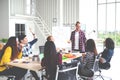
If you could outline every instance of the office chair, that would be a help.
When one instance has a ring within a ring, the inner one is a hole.
[[[97,54],[99,55],[95,56],[95,60],[93,65],[93,69],[92,70],[94,74],[93,77],[88,77],[80,75],[80,76],[79,80],[89,80],[93,79],[94,80],[99,77],[103,79],[104,80],[103,76],[101,75],[101,71],[99,67],[99,62],[101,55],[102,54]]]
[[[15,80],[15,76],[11,75],[0,75],[0,80]]]
[[[102,72],[102,70],[108,70],[110,67],[106,67],[106,69],[102,69],[99,67],[99,60],[100,60],[102,54],[101,53],[96,56],[96,58],[95,58],[95,62],[94,62],[93,71],[94,71],[94,80],[99,77],[103,80],[105,80],[104,77],[108,78],[109,80],[112,80],[112,78],[109,77],[103,76],[101,72]],[[98,74],[96,75],[96,73]],[[98,73],[97,73],[98,72]]]
[[[23,80],[28,79],[32,80],[33,79],[33,75],[29,72],[29,69],[26,75],[23,79]],[[44,46],[39,46],[39,53],[42,54],[44,53]],[[43,57],[42,55],[39,59],[41,60]],[[33,58],[33,60],[34,60],[34,59]],[[44,73],[44,70],[43,71]],[[43,76],[43,73],[42,74]]]
[[[56,79],[54,80],[58,80],[59,73],[62,73],[74,70],[76,70],[75,74],[76,72],[75,76],[77,80],[79,80],[78,69],[80,62],[78,61],[74,61],[71,63],[66,64],[68,63],[66,63],[61,65],[57,65],[56,75]],[[66,68],[63,68],[63,66],[66,66]]]
[[[39,54],[44,53],[44,46],[39,46],[39,51],[41,53]]]
[[[103,70],[109,70],[110,68],[110,63],[107,63],[107,66],[103,67],[105,68],[100,68],[99,72],[101,73],[99,74],[101,74]],[[106,80],[104,78],[106,77],[107,79],[112,80],[112,78],[111,77],[107,77],[108,76],[101,75],[103,78],[101,79]]]
[[[6,80],[4,79],[11,80],[15,80],[15,76],[13,75],[6,75],[0,74],[0,80]],[[8,66],[5,67],[10,68]]]
[[[102,54],[98,54],[95,58],[95,63],[94,61],[93,69],[92,69],[94,73],[94,77],[93,75],[94,80],[99,77],[104,80],[103,76],[101,75],[101,71],[99,67],[99,62]]]

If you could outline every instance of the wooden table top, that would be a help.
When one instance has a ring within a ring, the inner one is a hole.
[[[22,68],[35,71],[39,71],[39,70],[43,69],[40,62],[30,60],[22,59],[17,59],[11,62],[10,62],[6,64],[9,65]]]

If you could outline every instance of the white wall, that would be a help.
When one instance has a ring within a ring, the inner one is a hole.
[[[60,13],[57,11],[59,11],[59,7],[57,6],[59,6],[58,1],[60,0],[36,0],[36,8],[37,10],[35,11],[39,12],[40,15],[45,22],[50,28],[51,26],[51,30],[53,26],[55,26],[59,25],[60,21],[59,18],[58,18]],[[58,21],[54,23],[53,20],[57,19],[56,20]]]
[[[58,26],[59,28],[62,24],[63,27],[63,25],[66,26],[73,24],[78,20],[79,20],[79,0],[37,0],[37,4],[36,6],[37,10],[45,21],[49,26],[49,27],[53,27]],[[53,21],[56,20],[56,22]]]
[[[79,1],[81,0],[63,0],[63,22],[64,26],[71,26],[75,24],[77,20],[78,22],[80,20],[79,13]]]
[[[8,0],[0,0],[0,11],[1,9],[0,14],[0,38],[8,38],[9,36],[9,19],[8,21],[9,15],[9,9]]]
[[[9,22],[9,28],[10,32],[9,30],[10,35],[9,33],[10,36],[15,36],[15,26],[16,22],[18,24],[25,24],[25,27],[26,35],[28,35],[28,40],[31,40],[32,39],[31,34],[29,28],[31,28],[34,33],[35,31],[35,26],[32,20],[30,19],[25,18],[27,19],[23,18],[21,18],[15,17],[13,18],[12,16],[9,20],[10,24]]]
[[[30,27],[35,34],[37,38],[38,36],[38,40],[37,43],[33,46],[33,50],[37,51],[36,50],[38,51],[38,46],[43,44],[39,44],[43,42],[40,42],[41,38],[40,35],[41,37],[41,35],[38,29],[37,30],[37,26],[36,28],[32,20],[31,19],[19,18],[15,17],[14,19],[13,17],[9,19],[10,20],[9,29],[10,30],[9,33],[10,33],[9,36],[15,36],[15,25],[16,23],[21,24],[25,24],[26,36],[27,34],[28,41],[29,41],[33,40],[33,36],[29,29]]]
[[[15,14],[19,14],[23,15],[26,14],[26,10],[25,12],[26,8],[26,0],[10,0],[10,14],[14,16]]]

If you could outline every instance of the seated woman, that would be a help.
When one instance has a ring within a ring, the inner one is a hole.
[[[0,75],[14,75],[15,76],[15,80],[21,80],[22,77],[26,74],[27,70],[25,69],[20,68],[16,67],[6,66],[7,63],[16,59],[18,59],[22,57],[22,53],[20,49],[18,49],[18,45],[16,39],[16,37],[10,37],[8,40],[8,41],[1,51],[0,62]]]
[[[110,68],[110,61],[114,53],[114,41],[110,38],[106,38],[106,40],[104,42],[105,49],[104,50],[101,54],[102,54],[99,65],[99,67],[103,69],[107,69]]]
[[[87,39],[86,46],[86,55],[83,56],[83,60],[80,62],[82,63],[79,68],[78,73],[79,75],[88,77],[92,77],[94,74],[92,70],[94,64],[95,58],[95,57],[97,54],[96,46],[94,40],[93,39],[89,39],[88,41]]]
[[[56,47],[54,43],[53,38],[50,38],[53,36],[48,36],[47,40],[44,47],[44,61],[43,62],[46,69],[46,73],[48,80],[55,80],[56,72],[56,71],[57,65],[56,67],[57,63],[57,57],[56,52],[57,54],[56,49]]]

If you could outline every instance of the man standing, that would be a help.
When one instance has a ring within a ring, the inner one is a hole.
[[[83,52],[85,52],[85,44],[86,40],[85,33],[80,29],[81,25],[79,21],[77,21],[75,25],[76,29],[75,30],[71,32],[71,35],[70,40],[72,44],[72,51],[74,52],[78,51]]]

